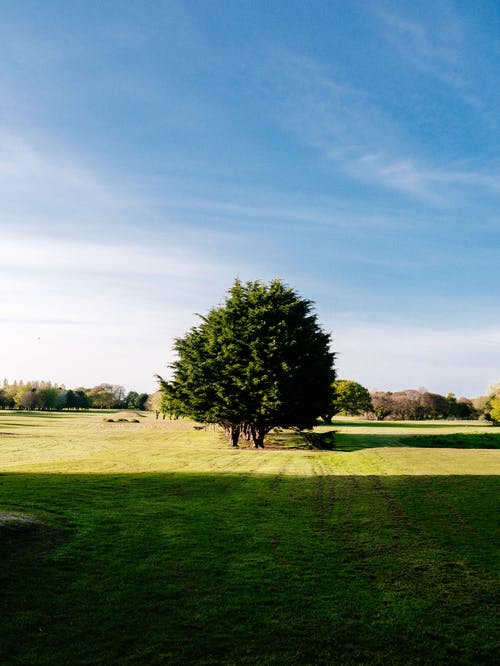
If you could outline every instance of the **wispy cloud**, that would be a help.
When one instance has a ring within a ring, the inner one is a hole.
[[[42,238],[33,239],[7,238],[2,241],[3,259],[3,269],[14,268],[25,271],[50,273],[55,271],[67,273],[143,275],[150,276],[156,275],[177,278],[200,278],[215,270],[216,265],[186,248],[176,247],[174,243],[167,247],[162,246],[158,248],[146,245],[117,243],[111,245],[106,243],[90,242],[77,242],[56,239],[51,241],[46,241]]]
[[[466,63],[464,51],[465,31],[463,22],[449,3],[435,2],[432,6],[432,14],[423,19],[418,7],[413,14],[400,13],[376,6],[372,8],[373,14],[379,18],[383,27],[383,36],[394,50],[399,58],[404,58],[413,68],[424,72],[442,82],[456,88],[461,88],[466,83],[464,79]]]
[[[371,13],[377,24],[380,35],[390,47],[410,76],[424,76],[430,82],[435,81],[441,88],[445,88],[457,101],[467,106],[492,128],[498,129],[497,105],[499,78],[495,58],[489,60],[484,49],[488,36],[481,32],[481,22],[475,24],[463,17],[452,3],[445,1],[436,1],[428,5],[416,4],[395,9],[374,4],[371,8]],[[478,15],[483,9],[478,7]]]
[[[154,390],[153,374],[172,359],[171,340],[195,323],[195,312],[204,310],[219,299],[238,271],[245,272],[245,258],[227,253],[222,264],[223,247],[216,253],[209,251],[223,235],[210,242],[205,234],[194,238],[182,233],[182,219],[161,212],[151,193],[143,195],[128,187],[126,172],[119,180],[99,170],[90,168],[78,157],[51,142],[36,141],[6,130],[0,136],[0,221],[2,260],[0,264],[0,300],[2,304],[0,366],[7,377],[47,377],[70,384],[81,383],[94,384],[107,378],[147,391]]]
[[[447,165],[441,168],[431,164],[426,165],[423,161],[387,153],[381,150],[376,152],[355,155],[349,160],[344,163],[344,169],[354,177],[368,180],[395,189],[422,197],[437,204],[445,204],[449,197],[449,189],[443,192],[443,187],[458,189],[462,186],[471,187],[478,187],[496,194],[500,192],[500,173],[496,174],[482,173],[473,169],[461,171],[452,165]]]
[[[282,55],[276,74],[279,121],[296,134],[302,142],[316,149],[331,166],[355,179],[414,196],[438,205],[446,205],[453,193],[459,194],[463,187],[478,187],[496,195],[500,190],[500,169],[496,166],[487,171],[461,158],[459,163],[442,158],[430,158],[424,146],[419,146],[414,137],[406,134],[407,130],[388,114],[376,94],[339,83],[320,61],[287,53]]]
[[[24,238],[11,238],[1,245],[5,260],[0,267],[0,300],[2,304],[0,366],[5,377],[50,377],[71,385],[82,383],[94,385],[107,378],[141,390],[152,391],[155,385],[153,375],[173,359],[171,347],[173,338],[182,334],[197,321],[194,312],[203,311],[221,297],[237,269],[228,262],[223,270],[194,249],[145,242],[113,245],[57,239],[51,242],[29,234]]]
[[[180,269],[186,265],[183,253],[187,243],[192,247],[200,243],[200,226],[206,243],[211,237],[214,245],[234,242],[239,237],[262,233],[262,229],[308,230],[314,227],[336,229],[398,229],[411,227],[414,223],[405,212],[368,212],[347,197],[335,196],[308,197],[250,187],[236,187],[230,184],[178,177],[145,176],[138,178],[123,171],[119,181],[115,175],[89,167],[78,157],[53,142],[37,140],[4,129],[0,134],[0,228],[4,234],[4,254],[8,263],[23,255],[34,265],[43,263],[39,256],[45,255],[44,264],[51,267],[78,266],[78,255],[89,257],[105,271],[110,272],[112,264],[105,258],[119,254],[124,258],[119,264],[133,271],[166,272],[169,268],[145,255],[146,238],[140,232],[142,227],[156,227],[157,233],[153,246],[158,246],[158,236],[164,240],[168,235],[170,266],[176,261]],[[141,237],[133,262],[125,259],[127,250],[121,247],[137,237]],[[31,255],[28,240],[30,236],[40,237]],[[372,160],[359,158],[358,178],[362,161],[367,171]],[[23,251],[16,245],[7,251],[8,243],[25,243]],[[99,238],[99,242],[89,242],[89,235]],[[70,246],[78,242],[82,250]],[[187,242],[178,248],[182,237]]]
[[[12,228],[12,221],[29,228],[30,223],[37,224],[47,232],[61,227],[67,231],[78,232],[78,224],[84,224],[97,229],[102,223],[119,222],[121,216],[128,220],[144,207],[140,197],[112,183],[101,174],[100,176],[52,143],[45,145],[43,141],[33,142],[15,132],[3,129],[0,133],[0,228]]]

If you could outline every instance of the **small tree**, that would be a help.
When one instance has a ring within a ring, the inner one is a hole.
[[[377,421],[381,421],[388,417],[392,412],[394,408],[393,400],[391,392],[386,392],[378,391],[371,394],[371,398],[373,406],[373,410],[375,417]]]
[[[333,387],[334,395],[330,413],[330,417],[336,414],[353,415],[357,415],[373,411],[373,407],[369,391],[363,386],[355,381],[339,379],[333,383]]]
[[[51,387],[46,387],[38,390],[36,394],[36,407],[41,410],[45,410],[49,411],[57,409],[59,404],[59,392],[57,388]]]
[[[463,419],[471,419],[476,417],[477,415],[475,412],[473,405],[472,400],[465,397],[459,397],[457,401],[457,414],[458,418]]]
[[[488,399],[485,410],[488,419],[492,421],[496,424],[500,423],[500,383],[496,383],[490,387]]]
[[[146,409],[146,405],[149,397],[149,394],[145,393],[140,393],[137,398],[135,402],[135,408],[141,411],[145,410]]]
[[[88,390],[81,388],[79,388],[74,390],[75,401],[74,402],[76,409],[89,409],[91,406],[91,399],[88,393]]]
[[[24,388],[20,390],[16,397],[16,401],[19,407],[22,409],[30,410],[35,408],[36,402],[36,397],[35,395],[36,391],[36,387],[31,387],[27,388]]]
[[[15,400],[13,395],[9,393],[7,389],[0,389],[0,409],[12,409],[15,405]]]
[[[332,400],[332,383],[335,377],[333,366],[334,355],[330,350],[330,336],[320,329],[310,301],[301,299],[296,292],[276,279],[267,286],[257,281],[244,284],[236,279],[224,304],[211,310],[197,327],[193,327],[185,336],[174,341],[178,359],[172,366],[175,375],[170,383],[158,377],[172,412],[186,415],[204,423],[217,423],[224,428],[231,444],[236,446],[241,434],[248,435],[256,447],[264,447],[264,436],[274,427],[311,427],[317,418],[327,410]]]
[[[126,407],[125,394],[125,389],[120,385],[114,385],[107,383],[102,383],[86,392],[91,401],[92,406],[99,409],[113,409]]]
[[[490,404],[489,411],[489,415],[492,421],[496,424],[500,424],[500,397],[495,397],[491,399]]]
[[[127,408],[131,409],[136,407],[136,403],[137,399],[139,396],[138,392],[134,391],[129,391],[125,399],[126,405]]]

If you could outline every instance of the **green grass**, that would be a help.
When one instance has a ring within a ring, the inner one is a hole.
[[[34,517],[32,523],[0,525],[0,586],[4,611],[0,631],[0,664],[381,664],[493,664],[499,660],[495,603],[498,586],[498,529],[496,521],[500,452],[487,448],[452,448],[448,439],[498,437],[500,430],[479,424],[394,425],[385,429],[358,421],[335,423],[341,451],[319,452],[290,448],[229,450],[216,431],[193,429],[193,424],[141,418],[141,423],[103,423],[104,414],[19,414],[0,412],[0,432],[18,435],[0,437],[0,512]],[[283,433],[272,436],[276,445],[296,444],[293,434]]]

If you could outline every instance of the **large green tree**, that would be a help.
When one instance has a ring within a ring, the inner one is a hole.
[[[274,427],[289,427],[310,428],[331,403],[332,392],[334,353],[330,351],[330,336],[320,328],[311,301],[300,298],[296,292],[277,279],[267,285],[258,281],[243,283],[236,280],[223,304],[201,317],[202,322],[174,342],[178,358],[172,365],[173,379],[169,382],[159,379],[172,411],[188,416],[204,423],[217,423],[224,428],[232,445],[237,445],[241,435],[250,439],[256,447],[263,447],[266,434]]]

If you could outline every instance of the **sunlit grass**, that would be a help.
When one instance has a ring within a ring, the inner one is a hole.
[[[450,438],[468,437],[472,446],[480,446],[486,433],[494,444],[500,430],[475,423],[378,424],[336,420],[331,427],[337,430],[338,451],[325,452],[286,447],[302,444],[293,433],[274,433],[266,450],[230,449],[217,429],[197,429],[188,421],[157,421],[150,415],[139,417],[140,423],[105,423],[108,413],[56,414],[1,412],[0,419],[0,583],[4,613],[0,629],[0,664],[113,664],[460,664],[495,663],[498,648],[496,602],[498,586],[498,449],[455,449]],[[432,448],[432,437],[439,442],[452,445]]]
[[[332,428],[337,431],[337,450],[330,452],[318,452],[292,448],[305,445],[295,433],[276,433],[269,437],[270,448],[260,451],[242,447],[235,450],[228,447],[220,431],[212,426],[202,429],[192,422],[183,420],[157,420],[150,414],[139,416],[140,423],[120,422],[105,422],[104,418],[114,418],[115,414],[104,412],[51,414],[0,412],[0,442],[0,470],[22,472],[104,473],[171,472],[220,472],[300,475],[323,474],[491,474],[499,471],[500,451],[487,450],[482,435],[488,435],[496,446],[500,446],[500,429],[476,422],[443,423],[439,422],[392,423],[384,428],[380,423],[339,420],[322,429]],[[448,447],[443,436],[466,435],[470,443],[479,449]],[[438,448],[432,448],[433,435],[441,438]]]

